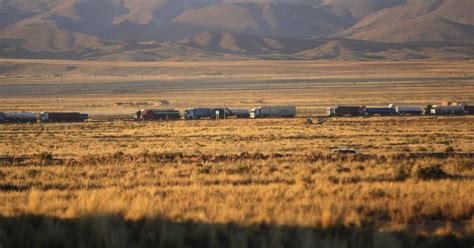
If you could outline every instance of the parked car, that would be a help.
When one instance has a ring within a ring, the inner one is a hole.
[[[348,147],[339,147],[341,148],[336,148],[331,150],[332,153],[349,154],[357,154],[359,153],[356,149]]]

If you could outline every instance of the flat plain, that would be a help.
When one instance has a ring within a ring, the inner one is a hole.
[[[1,60],[2,66],[9,69],[0,80],[0,111],[79,111],[91,114],[92,120],[82,123],[66,124],[62,123],[0,124],[0,241],[2,246],[54,245],[63,246],[72,245],[116,247],[142,246],[183,247],[195,246],[332,247],[393,247],[472,246],[474,233],[474,116],[421,116],[354,118],[329,118],[321,125],[306,125],[304,117],[323,115],[326,107],[339,104],[359,104],[382,107],[391,103],[424,105],[449,99],[474,104],[474,63],[452,61],[375,63],[371,62],[213,62],[119,63],[79,61]],[[156,108],[160,106],[137,106],[138,102],[155,102],[168,99],[171,108],[181,109],[204,106],[244,107],[280,105],[297,105],[299,119],[242,119],[159,122],[137,122],[129,120],[134,112],[141,108]],[[354,147],[361,153],[356,155],[333,154],[330,149],[344,146]]]

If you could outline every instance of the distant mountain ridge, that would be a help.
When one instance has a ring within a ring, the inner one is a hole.
[[[243,0],[21,0],[1,0],[0,5],[0,56],[13,57],[56,58],[124,60],[210,59],[418,59],[464,59],[472,57],[471,46],[474,42],[474,1],[470,0],[264,0],[247,1]]]

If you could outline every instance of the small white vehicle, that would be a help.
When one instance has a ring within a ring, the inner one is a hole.
[[[357,154],[359,153],[356,149],[348,147],[339,147],[341,148],[336,148],[331,150],[332,153],[349,154]]]

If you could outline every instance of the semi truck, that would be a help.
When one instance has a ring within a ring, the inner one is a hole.
[[[137,114],[137,119],[142,120],[177,120],[181,118],[180,112],[178,110],[170,109],[146,109],[139,111]]]
[[[237,118],[248,118],[250,117],[250,113],[248,109],[237,109],[231,108],[230,110],[229,108],[230,114],[230,116],[235,116]]]
[[[294,106],[278,106],[274,107],[260,107],[254,108],[250,110],[250,118],[264,118],[279,117],[286,118],[295,117],[296,113],[296,107]]]
[[[403,106],[391,104],[391,105],[388,106],[392,108],[400,115],[421,115],[425,113],[425,107],[423,106]]]
[[[212,109],[210,108],[193,108],[185,110],[184,115],[185,119],[192,119],[196,120],[197,119],[208,118],[212,118]]]
[[[215,108],[211,109],[211,119],[224,119],[228,118],[231,114],[230,110],[227,108]]]
[[[4,113],[0,113],[0,122],[17,123],[22,123],[37,122],[37,118],[36,113],[28,112],[6,112]]]
[[[377,115],[384,116],[388,116],[397,115],[397,113],[395,110],[395,109],[388,107],[367,107],[365,113],[366,115],[370,116]]]
[[[465,107],[465,113],[468,114],[474,114],[474,105],[467,105],[463,106]]]
[[[366,110],[366,106],[335,106],[337,107],[328,108],[327,110],[327,114],[330,116],[361,116],[365,114]]]
[[[82,122],[88,119],[88,115],[87,114],[83,114],[76,112],[42,112],[40,115],[40,121],[43,122]]]
[[[435,105],[431,107],[431,114],[436,115],[461,115],[465,113],[465,106],[461,105],[442,106]]]

